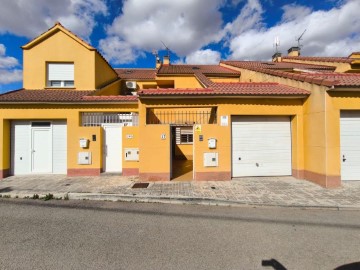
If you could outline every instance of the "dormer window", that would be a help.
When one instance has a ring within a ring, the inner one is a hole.
[[[47,66],[47,85],[48,87],[61,88],[73,88],[74,86],[74,63],[48,63]]]

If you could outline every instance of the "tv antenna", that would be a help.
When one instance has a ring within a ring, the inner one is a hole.
[[[301,35],[299,37],[295,39],[298,43],[298,47],[300,48],[304,45],[301,45],[301,42],[299,41],[301,41],[303,36],[305,33],[307,29],[305,29]]]
[[[275,51],[277,53],[278,53],[278,49],[280,46],[280,41],[278,36],[276,36],[274,41]]]
[[[170,59],[170,50],[162,40],[161,42],[164,46],[167,52],[167,55]]]

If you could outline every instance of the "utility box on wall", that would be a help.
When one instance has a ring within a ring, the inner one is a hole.
[[[79,152],[78,155],[78,164],[81,165],[90,165],[91,163],[91,152]]]
[[[214,138],[209,138],[208,141],[208,148],[211,149],[216,149],[217,140]]]
[[[126,161],[139,161],[139,149],[137,148],[124,148],[125,158]]]
[[[89,144],[89,140],[87,139],[82,138],[79,140],[79,144],[81,148],[87,148]]]
[[[210,152],[208,153],[204,153],[204,167],[217,167],[218,165],[218,153],[216,152]]]

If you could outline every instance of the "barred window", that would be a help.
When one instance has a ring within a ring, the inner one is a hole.
[[[108,113],[83,112],[81,115],[82,122],[82,126],[100,126],[105,123],[123,123],[125,127],[126,126],[138,126],[138,115],[139,114],[130,112],[131,113]]]
[[[193,144],[193,128],[192,126],[189,126],[185,127],[176,127],[176,144]]]

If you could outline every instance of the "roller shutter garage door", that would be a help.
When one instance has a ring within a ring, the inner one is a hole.
[[[292,174],[291,161],[291,132],[290,117],[286,116],[232,116],[232,177],[253,176],[283,176]]]
[[[341,180],[345,181],[350,180],[360,180],[360,111],[341,111],[340,126],[340,138],[341,154],[340,158],[341,166]]]
[[[66,121],[58,121],[45,120],[35,121],[12,121],[11,128],[11,172],[13,175],[30,174],[67,174],[67,128]]]

